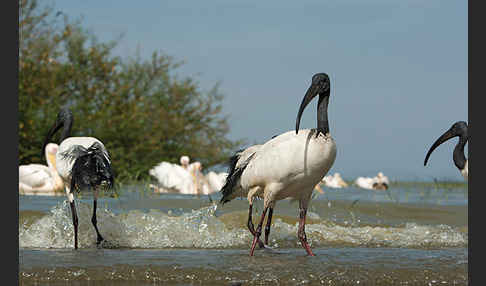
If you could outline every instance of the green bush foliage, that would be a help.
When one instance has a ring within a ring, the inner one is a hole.
[[[229,131],[227,117],[222,114],[223,95],[219,93],[217,84],[207,92],[202,91],[193,78],[178,78],[173,72],[181,65],[170,57],[154,51],[150,60],[143,60],[138,56],[126,60],[111,54],[118,41],[100,43],[90,32],[84,29],[79,21],[74,22],[61,12],[56,13],[52,7],[41,7],[37,0],[20,0],[19,7],[19,122],[19,163],[24,164],[45,162],[40,156],[43,141],[61,106],[70,106],[74,115],[72,136],[94,136],[103,141],[110,153],[117,179],[147,179],[149,169],[161,161],[178,162],[181,155],[189,155],[192,161],[199,160],[205,168],[226,162],[232,151],[244,144],[243,140],[232,141],[226,138]]]

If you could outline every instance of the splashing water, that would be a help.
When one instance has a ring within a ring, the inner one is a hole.
[[[98,208],[97,213],[98,227],[105,240],[102,247],[109,248],[247,248],[253,238],[245,226],[233,222],[244,220],[243,212],[232,212],[220,217],[216,215],[217,205],[211,205],[176,216],[153,209],[147,212],[132,210],[115,214],[107,209]],[[316,214],[314,218],[317,223],[306,224],[307,237],[312,246],[348,245],[353,246],[429,248],[440,247],[463,247],[468,245],[468,233],[446,225],[419,225],[415,223],[406,223],[401,227],[359,225],[345,226],[323,219]],[[68,203],[64,201],[52,208],[49,213],[41,216],[33,222],[24,222],[19,225],[19,248],[72,248],[74,244],[74,234],[70,209]],[[297,235],[298,224],[287,223],[277,216],[273,221],[270,242],[270,247],[301,247]],[[79,221],[78,234],[79,248],[96,248],[96,234],[91,223],[92,205],[77,201],[77,209]]]

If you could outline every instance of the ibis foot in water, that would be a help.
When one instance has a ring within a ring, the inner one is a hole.
[[[299,213],[300,218],[299,220],[298,237],[300,241],[302,246],[306,251],[309,256],[315,256],[307,242],[307,239],[305,231],[305,222],[307,210],[307,208],[303,207],[302,206],[302,202],[301,205]]]
[[[249,212],[247,226],[249,230],[254,237],[256,237],[256,234],[252,220],[252,204],[250,204],[249,207]],[[258,242],[259,248],[265,248],[265,245],[259,238],[258,236]]]
[[[103,239],[101,242],[97,243],[97,248],[100,249],[112,249],[119,248],[119,245],[117,243],[107,240]]]
[[[96,243],[98,247],[101,246],[104,240],[101,236],[102,235],[98,236],[97,241]]]

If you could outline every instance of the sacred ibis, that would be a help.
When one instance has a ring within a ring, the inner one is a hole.
[[[93,212],[91,220],[97,235],[97,246],[104,240],[99,231],[97,225],[96,213],[98,192],[100,186],[106,186],[112,189],[114,182],[114,177],[109,154],[102,142],[96,138],[92,137],[70,137],[73,120],[73,114],[67,107],[60,110],[54,124],[48,132],[44,144],[44,146],[49,142],[55,133],[62,128],[60,139],[59,149],[56,155],[56,168],[65,185],[65,190],[70,204],[74,229],[74,248],[78,249],[78,219],[75,206],[73,191],[80,191],[88,188],[93,190],[94,194]]]
[[[433,144],[428,151],[425,158],[424,163],[425,167],[431,154],[439,145],[452,138],[458,135],[459,139],[454,149],[453,154],[453,161],[455,165],[463,176],[466,181],[468,181],[468,161],[464,154],[464,148],[469,138],[468,131],[468,126],[466,122],[462,121],[458,121],[453,124],[451,128],[441,135]]]
[[[317,73],[312,78],[312,82],[303,99],[297,114],[295,131],[290,131],[274,137],[261,145],[255,145],[240,151],[230,158],[228,175],[225,184],[221,190],[222,194],[221,203],[225,203],[237,197],[247,196],[249,203],[249,209],[248,228],[254,237],[249,256],[253,256],[256,243],[263,247],[260,237],[265,216],[268,210],[268,217],[265,229],[265,244],[268,244],[268,239],[273,211],[277,201],[287,198],[299,200],[299,218],[298,238],[308,255],[314,256],[306,238],[305,229],[305,223],[308,206],[314,188],[327,173],[335,161],[336,155],[336,145],[329,131],[328,116],[327,111],[330,95],[330,81],[328,75],[324,73]],[[303,111],[310,101],[319,94],[317,109],[317,128],[299,130],[300,121]],[[253,197],[263,198],[264,202],[263,211],[258,226],[254,229],[251,216]]]

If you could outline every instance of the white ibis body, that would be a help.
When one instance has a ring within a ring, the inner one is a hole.
[[[51,194],[60,191],[64,188],[64,184],[56,169],[56,159],[55,157],[59,148],[58,144],[50,143],[45,146],[45,158],[48,165],[37,164],[19,165],[19,194]]]
[[[431,154],[439,145],[452,138],[458,136],[459,139],[454,149],[453,154],[453,161],[455,165],[463,176],[466,181],[468,180],[468,161],[464,154],[464,148],[469,138],[468,131],[468,126],[466,122],[462,121],[457,121],[459,122],[454,123],[451,128],[441,135],[433,144],[428,151],[425,158],[424,163],[425,167]]]
[[[247,196],[249,203],[248,227],[254,237],[250,252],[252,257],[257,241],[260,247],[265,247],[260,240],[262,225],[267,211],[269,211],[265,233],[265,244],[268,244],[268,239],[273,211],[277,201],[287,198],[299,200],[300,215],[298,236],[302,245],[309,255],[314,255],[307,242],[305,231],[305,220],[309,201],[314,188],[327,173],[334,163],[336,155],[336,145],[329,132],[327,116],[327,109],[330,93],[330,82],[327,74],[321,73],[313,76],[311,84],[300,106],[297,118],[295,131],[289,131],[275,137],[263,144],[251,146],[244,150],[238,151],[230,160],[229,174],[221,191],[223,195],[221,202],[225,203],[238,196]],[[316,95],[319,95],[317,118],[317,129],[309,129],[299,130],[301,116],[306,106]],[[252,203],[254,197],[264,198],[264,206],[260,221],[256,229],[254,229],[251,216],[252,212]]]
[[[59,149],[56,155],[56,168],[65,185],[66,194],[70,203],[74,229],[74,248],[78,249],[78,219],[75,206],[73,191],[80,191],[86,189],[90,189],[94,191],[94,199],[92,220],[91,220],[96,232],[98,245],[102,242],[103,238],[100,234],[97,225],[96,214],[98,191],[100,186],[106,185],[110,188],[113,187],[114,179],[109,154],[102,142],[96,138],[92,137],[70,137],[73,118],[72,112],[68,109],[62,109],[58,114],[56,121],[48,133],[44,145],[48,142],[57,131],[62,128]]]

